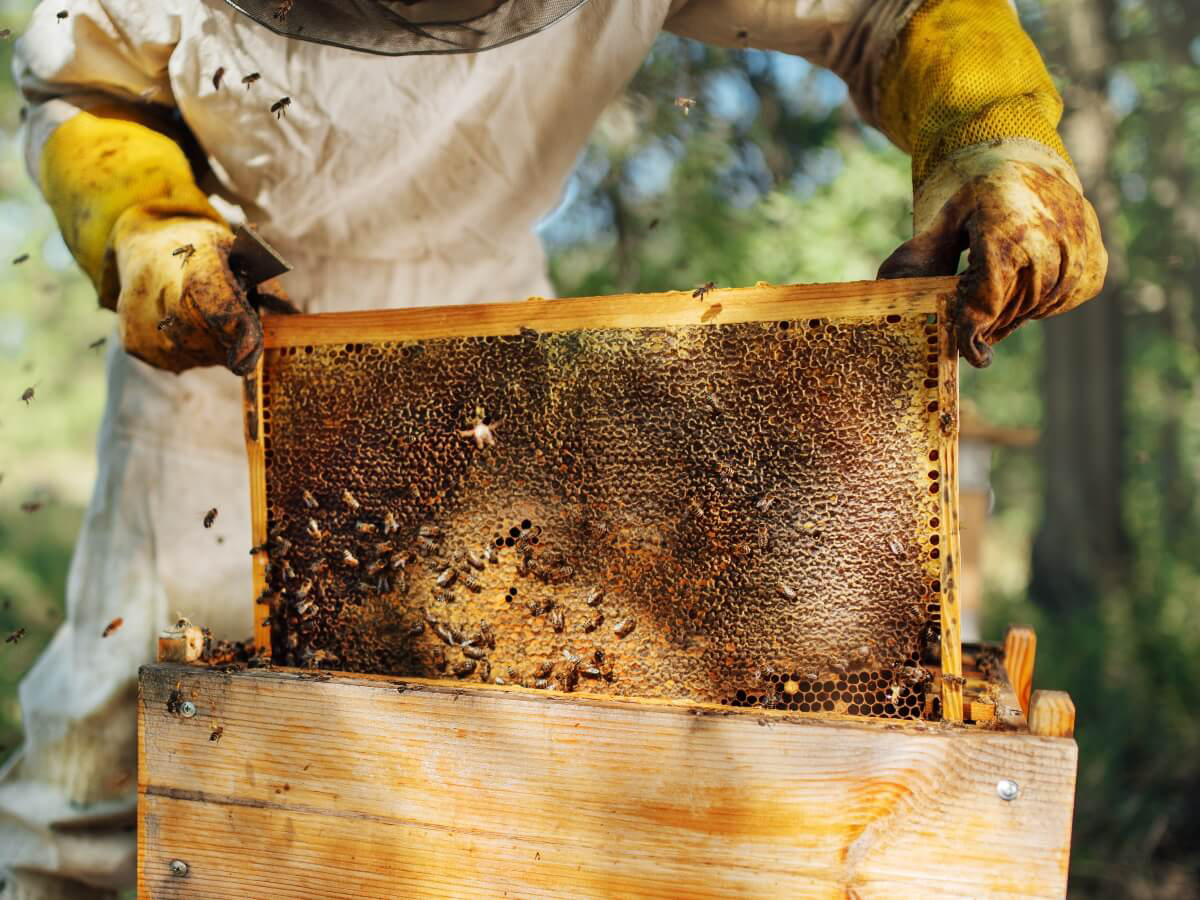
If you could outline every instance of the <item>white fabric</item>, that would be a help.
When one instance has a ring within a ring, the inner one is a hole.
[[[896,33],[904,5],[889,0],[862,17],[862,0],[597,0],[540,35],[477,55],[386,59],[281,38],[235,13],[220,0],[73,0],[63,21],[60,0],[40,3],[15,53],[15,73],[32,104],[26,131],[27,157],[35,176],[44,138],[96,94],[175,106],[212,160],[214,190],[241,207],[297,269],[284,279],[293,299],[310,311],[497,301],[551,293],[533,226],[552,206],[598,115],[635,72],[669,15],[680,33],[723,41],[732,22],[751,31],[758,45],[784,47],[832,66],[848,35]],[[128,884],[133,870],[134,709],[137,665],[153,659],[156,633],[178,612],[211,627],[217,637],[241,638],[251,633],[247,466],[241,441],[240,384],[225,370],[194,370],[178,376],[153,370],[114,349],[108,355],[109,394],[98,445],[99,475],[69,573],[66,623],[20,687],[27,743],[0,780],[0,868],[12,868],[7,897],[53,897]],[[283,119],[270,114],[270,105],[285,95],[292,99]],[[103,625],[120,615],[122,629],[101,642]],[[220,510],[211,531],[200,525],[205,510]],[[247,89],[240,79],[255,71],[262,77]],[[212,86],[217,68],[225,68],[221,87]],[[843,64],[844,77],[862,79]]]

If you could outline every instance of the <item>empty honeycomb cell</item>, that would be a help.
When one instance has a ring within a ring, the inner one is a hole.
[[[886,708],[892,668],[921,655],[936,603],[914,611],[913,597],[928,596],[941,565],[927,556],[889,552],[888,537],[918,547],[942,521],[932,445],[939,441],[936,401],[928,403],[927,317],[909,314],[875,318],[830,319],[329,345],[267,350],[261,391],[271,446],[266,455],[268,530],[287,541],[292,580],[272,564],[267,587],[291,605],[306,601],[305,615],[271,617],[273,658],[296,666],[320,653],[344,670],[448,678],[461,658],[448,651],[486,630],[486,670],[532,688],[537,660],[566,660],[543,687],[622,695],[671,697],[781,709]],[[465,563],[469,554],[488,559],[483,569]],[[584,602],[593,589],[604,593],[595,607]],[[570,677],[585,668],[601,677]]]

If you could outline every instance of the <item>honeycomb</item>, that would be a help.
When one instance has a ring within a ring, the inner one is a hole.
[[[936,317],[908,315],[543,333],[273,348],[263,358],[262,409],[268,531],[266,581],[274,662],[373,673],[463,679],[555,690],[892,717],[922,718],[929,677],[921,665],[938,641],[941,517],[939,492]]]

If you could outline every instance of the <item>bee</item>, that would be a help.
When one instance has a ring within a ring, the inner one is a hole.
[[[253,72],[242,78],[241,83],[246,86],[247,90],[249,89],[251,85],[260,79],[261,75],[257,72]]]
[[[14,265],[19,265],[25,262],[30,258],[30,254],[24,253],[13,258],[12,263]]]
[[[595,648],[593,655],[593,660],[598,665],[603,665],[605,658],[605,652],[600,648]]]
[[[431,524],[422,524],[418,530],[418,536],[425,538],[440,538],[443,533],[441,529],[435,525]]]
[[[320,557],[308,566],[308,571],[314,574],[317,574],[328,569],[328,563],[326,557]]]
[[[278,0],[272,14],[272,18],[280,22],[284,21],[290,12],[293,5],[293,0]]]
[[[437,545],[434,541],[426,537],[417,537],[416,542],[418,549],[427,555],[436,551]]]
[[[628,617],[621,620],[614,625],[613,630],[614,634],[619,638],[623,638],[630,634],[635,629],[635,623],[633,619]]]
[[[470,566],[478,570],[483,570],[485,567],[485,563],[482,557],[472,551],[468,551],[466,555],[466,560]]]
[[[755,504],[756,509],[760,512],[765,513],[769,511],[776,501],[776,497],[772,494],[768,493],[761,496]]]
[[[464,656],[470,659],[479,660],[484,659],[487,654],[486,649],[470,642],[462,645],[460,649]]]
[[[324,534],[315,519],[309,517],[306,527],[307,533],[316,540],[323,540]]]
[[[769,529],[765,524],[759,528],[757,535],[757,542],[760,550],[768,550],[770,546],[770,533]]]
[[[342,553],[342,560],[344,564],[352,568],[359,566],[359,561],[349,549],[344,549]]]
[[[902,683],[907,685],[914,686],[920,685],[930,681],[932,677],[928,670],[923,667],[918,667],[907,666],[899,668],[899,678]]]
[[[602,673],[600,669],[595,666],[588,666],[580,669],[579,671],[582,676],[593,679],[598,679],[602,677]]]
[[[284,560],[282,564],[282,572],[286,580],[295,580],[297,576],[289,561]]]
[[[474,575],[463,573],[459,579],[460,583],[466,587],[472,592],[477,593],[482,590],[482,584]]]
[[[102,638],[106,638],[120,628],[123,624],[123,617],[116,617],[105,627],[102,633]]]
[[[949,436],[952,432],[954,423],[954,417],[948,412],[942,412],[939,417],[939,426],[942,433]]]
[[[448,662],[444,648],[440,646],[436,646],[432,652],[433,658],[433,666],[437,671],[444,672],[447,667]]]
[[[697,287],[692,293],[692,297],[698,300],[702,300],[707,294],[715,289],[715,284],[712,280]]]
[[[303,501],[308,508],[313,509],[319,508],[319,503],[313,494],[309,490],[305,489],[302,493],[302,497]]]
[[[280,555],[285,556],[289,554],[293,545],[286,537],[280,536],[274,541],[274,549],[277,550]]]
[[[564,691],[568,693],[572,692],[575,688],[578,682],[580,670],[578,666],[572,666],[565,672],[560,675],[560,682]]]
[[[478,665],[478,672],[482,683],[487,683],[491,677],[491,663],[486,659],[482,659]]]
[[[528,575],[530,571],[530,557],[523,555],[519,555],[516,564],[516,574],[520,577],[524,577]]]
[[[88,345],[87,349],[92,350],[96,350],[103,346],[107,341],[107,337],[101,337],[90,343]]]
[[[5,640],[5,643],[17,644],[24,636],[26,632],[25,628],[22,627],[17,629],[8,635]]]
[[[468,659],[455,664],[452,670],[453,675],[458,678],[463,678],[472,674],[477,669],[477,663],[473,660]]]
[[[564,629],[565,625],[563,614],[561,610],[555,609],[549,613],[549,621],[555,633],[562,633]]]
[[[43,502],[37,500],[23,501],[20,506],[21,511],[32,514],[43,508]]]
[[[599,588],[593,588],[586,596],[585,601],[588,606],[595,607],[599,605],[604,598],[604,591]]]
[[[294,607],[296,614],[302,618],[307,617],[315,608],[315,602],[307,597],[299,601]]]
[[[548,677],[552,673],[554,666],[553,661],[545,660],[534,669],[533,676],[536,679],[540,679]]]
[[[411,560],[411,555],[402,551],[391,556],[389,560],[389,565],[394,571],[406,567]]]
[[[178,247],[172,251],[172,255],[181,257],[181,267],[185,265],[197,251],[193,244],[188,243]]]
[[[441,572],[436,578],[435,583],[438,587],[444,588],[449,586],[456,580],[457,572],[455,569],[448,567]]]
[[[361,534],[375,534],[378,528],[372,523],[359,520],[355,524],[355,530]]]
[[[777,586],[777,591],[781,597],[790,602],[797,600],[797,595],[794,589],[781,581]]]
[[[674,106],[682,110],[686,117],[689,113],[691,108],[696,106],[697,101],[693,98],[682,96],[677,96],[674,100]]]
[[[498,558],[497,551],[494,545],[489,544],[484,548],[483,555],[486,561],[495,564]]]
[[[385,535],[393,534],[399,530],[399,523],[396,517],[392,511],[389,510],[385,512],[383,526],[383,530]]]
[[[381,594],[385,594],[389,592],[391,588],[391,583],[386,573],[378,576],[376,583],[376,590]]]
[[[225,68],[222,66],[217,68],[212,77],[212,83],[215,90],[219,90],[221,81],[225,73]]]
[[[349,490],[343,490],[341,497],[342,500],[351,510],[356,511],[360,509],[360,503]]]
[[[56,19],[60,22],[66,20],[69,16],[69,10],[64,9],[57,12]]]
[[[370,562],[366,568],[366,574],[372,576],[377,574],[387,566],[387,560],[384,558],[380,558]]]
[[[218,514],[218,509],[214,507],[205,514],[203,518],[203,527],[207,529],[212,527]]]
[[[453,645],[457,643],[454,639],[453,633],[449,627],[439,621],[435,620],[429,624],[434,633],[447,645]]]
[[[28,406],[30,402],[35,396],[35,386],[29,386],[22,393],[20,399]]]
[[[0,29],[0,40],[5,40],[9,39],[12,35],[12,30],[8,28]]]
[[[393,543],[388,541],[383,542],[376,542],[374,545],[375,552],[380,556],[385,556],[393,551],[394,547]]]
[[[888,546],[891,551],[896,557],[901,558],[905,557],[905,549],[903,544],[895,537],[890,537],[888,540]]]
[[[283,97],[270,106],[270,112],[274,113],[277,119],[282,118],[286,113],[286,109],[290,106],[291,102],[290,97]]]
[[[173,314],[169,314],[158,321],[156,325],[156,329],[161,332],[165,331],[177,324],[178,320]]]
[[[311,579],[305,579],[301,584],[299,588],[295,591],[295,595],[298,599],[302,599],[306,598],[312,589],[313,583]]]
[[[565,661],[572,667],[578,667],[582,661],[582,657],[569,650],[563,649],[562,654]]]
[[[481,641],[490,649],[494,650],[496,646],[495,634],[489,622],[485,620],[482,620],[479,627]]]
[[[425,632],[425,625],[422,621],[417,621],[406,629],[405,636],[409,638],[414,638],[419,636]]]
[[[590,633],[594,631],[602,625],[604,621],[604,616],[602,612],[596,612],[592,618],[586,621],[583,626],[583,631],[586,633]]]
[[[432,595],[436,601],[449,604],[455,602],[456,598],[453,592],[436,588],[432,588]]]
[[[550,680],[547,678],[539,678],[534,680],[534,687],[537,689],[547,689],[550,685]]]

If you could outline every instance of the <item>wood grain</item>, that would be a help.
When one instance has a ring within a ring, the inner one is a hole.
[[[1032,734],[1047,737],[1069,738],[1073,737],[1075,721],[1075,708],[1072,700],[1066,692],[1049,690],[1039,690],[1033,693],[1030,703],[1029,720],[1029,729]]]
[[[773,896],[806,897],[1062,896],[1065,888],[1077,751],[1073,742],[965,727],[888,723],[837,724],[759,711],[706,712],[677,705],[626,702],[494,687],[415,684],[340,675],[323,681],[264,670],[230,674],[173,666],[143,668],[139,705],[139,897],[611,896]],[[194,700],[198,713],[188,720],[166,711],[170,698]],[[995,792],[1000,777],[1020,783],[1020,799],[1005,803]],[[169,874],[173,858],[188,863],[186,878]]]
[[[805,318],[871,316],[935,311],[938,298],[953,291],[955,278],[921,278],[811,285],[759,285],[743,288],[715,289],[699,301],[688,291],[562,299],[533,298],[517,302],[365,311],[314,315],[263,316],[264,345],[269,348],[328,344],[516,334],[525,326],[547,333],[592,328],[637,328],[730,323]]]
[[[939,363],[938,396],[940,477],[944,540],[941,552],[942,566],[940,614],[941,630],[942,708],[944,719],[949,722],[962,722],[963,715],[961,639],[959,501],[958,478],[958,431],[959,423],[958,350],[951,305],[954,301],[954,294],[939,296],[938,307]]]
[[[1007,629],[1004,642],[1004,665],[1015,694],[1023,712],[1028,717],[1030,710],[1030,700],[1036,657],[1037,638],[1033,627],[1025,625],[1012,625]]]

